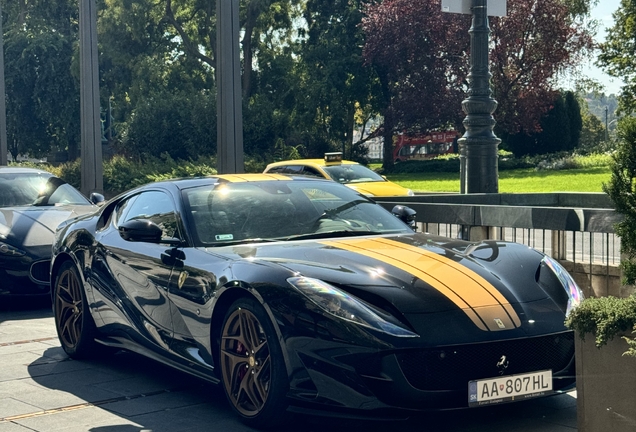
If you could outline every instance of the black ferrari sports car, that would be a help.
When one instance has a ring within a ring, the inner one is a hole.
[[[413,215],[402,207],[394,215],[365,196],[332,181],[268,174],[243,174],[165,181],[139,187],[110,200],[98,212],[61,224],[55,236],[51,272],[54,315],[60,342],[69,356],[79,358],[102,353],[105,346],[131,350],[221,385],[231,406],[246,423],[258,427],[273,427],[291,412],[390,418],[431,410],[475,407],[543,396],[571,389],[575,382],[573,333],[564,327],[564,318],[581,301],[582,293],[560,263],[524,245],[500,241],[468,242],[414,232],[403,220]]]
[[[10,295],[15,296],[48,295],[50,287],[49,275],[51,250],[55,229],[62,221],[97,210],[96,204],[104,199],[102,195],[94,194],[91,202],[72,186],[48,172],[32,168],[0,167],[0,296]]]

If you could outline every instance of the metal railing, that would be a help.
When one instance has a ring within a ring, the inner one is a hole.
[[[460,238],[472,241],[491,239],[518,242],[537,249],[556,259],[569,264],[571,271],[577,269],[589,275],[589,285],[592,290],[592,274],[617,275],[620,262],[620,238],[614,233],[614,225],[623,218],[616,211],[605,193],[547,193],[542,194],[424,194],[411,197],[375,197],[376,201],[389,210],[398,204],[409,206],[417,212],[417,223],[420,230],[452,238]]]

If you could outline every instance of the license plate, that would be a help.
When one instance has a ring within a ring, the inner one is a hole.
[[[514,401],[543,396],[553,393],[552,380],[552,374],[551,370],[545,370],[530,373],[478,380],[469,382],[468,387],[469,391],[468,400],[470,407]]]

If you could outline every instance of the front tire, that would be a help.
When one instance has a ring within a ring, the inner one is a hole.
[[[95,340],[97,332],[93,318],[90,313],[85,293],[79,273],[76,267],[71,261],[64,262],[56,275],[53,296],[53,306],[55,322],[58,335],[62,348],[71,358],[80,359],[93,357],[98,353],[100,347]]]
[[[220,344],[220,365],[222,382],[228,400],[233,408],[248,426],[269,429],[281,426],[288,420],[286,395],[289,387],[282,351],[272,324],[264,308],[255,300],[244,298],[234,302],[226,314],[221,331]]]

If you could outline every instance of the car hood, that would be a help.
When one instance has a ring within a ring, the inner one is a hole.
[[[545,307],[552,307],[562,316],[536,280],[543,255],[521,244],[492,241],[475,244],[417,233],[410,235],[332,239],[263,244],[222,248],[231,250],[231,259],[246,258],[252,261],[265,261],[285,268],[294,274],[323,280],[373,304],[397,309],[403,315],[453,313],[460,311],[482,330],[493,331],[520,327],[522,304],[541,304]],[[541,302],[548,300],[547,306]]]
[[[361,182],[347,183],[346,186],[362,194],[370,196],[408,196],[408,189],[388,181],[377,181],[375,182]]]
[[[55,230],[59,224],[68,219],[74,218],[97,210],[97,206],[87,205],[67,205],[69,206],[25,207],[0,208],[0,241],[4,241],[16,247],[27,249],[33,247],[51,245],[54,237]]]

